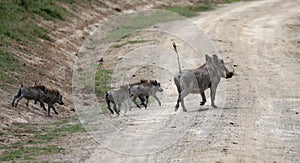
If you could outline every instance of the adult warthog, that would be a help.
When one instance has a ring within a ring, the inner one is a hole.
[[[28,100],[34,100],[39,102],[42,108],[43,106],[44,110],[45,108],[43,101],[44,102],[46,87],[42,85],[28,87],[24,87],[22,83],[21,86],[18,91],[17,94],[18,95],[15,95],[12,102],[12,106],[17,107],[18,103],[22,98],[26,98],[27,100],[26,105],[28,108]]]
[[[184,97],[191,93],[200,93],[202,97],[202,102],[200,102],[200,105],[204,105],[206,101],[206,99],[204,91],[209,88],[210,88],[211,98],[211,106],[215,108],[217,108],[217,107],[214,102],[215,101],[216,91],[221,78],[225,78],[227,79],[232,77],[234,73],[234,68],[232,73],[225,67],[224,62],[221,58],[220,60],[216,54],[211,57],[207,55],[206,56],[206,63],[199,67],[195,69],[185,70],[181,71],[174,76],[174,81],[176,85],[178,92],[178,97],[177,102],[175,107],[175,111],[177,111],[179,107],[179,102],[181,102],[181,105],[183,109],[183,111],[187,111],[184,104]]]
[[[163,88],[162,90],[160,83],[155,80],[151,80],[137,85],[133,85],[130,89],[130,93],[132,97],[133,102],[139,107],[140,107],[139,104],[136,103],[136,98],[139,97],[140,99],[144,97],[146,97],[146,103],[144,105],[146,109],[147,107],[149,96],[153,96],[157,101],[160,106],[161,106],[161,102],[160,101],[156,95],[156,91],[163,92]],[[141,99],[142,103],[145,103],[142,101]]]

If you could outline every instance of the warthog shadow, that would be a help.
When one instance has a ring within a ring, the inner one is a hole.
[[[241,107],[221,107],[215,108],[208,106],[206,107],[205,107],[195,110],[187,111],[190,112],[200,112],[207,111],[212,109],[216,109],[220,110],[224,109],[225,110],[229,110],[242,109]]]

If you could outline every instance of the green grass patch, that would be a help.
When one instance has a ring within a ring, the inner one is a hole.
[[[60,18],[59,14],[54,11],[61,9],[55,5],[52,1],[30,0],[21,0],[19,1],[15,0],[10,1],[0,1],[0,42],[7,42],[7,40],[14,40],[22,44],[27,45],[29,41],[34,41],[39,38],[47,40],[51,40],[47,30],[37,25],[34,20],[35,19],[35,15],[39,15],[43,17],[48,19],[53,18]]]
[[[101,68],[101,64],[98,68],[97,72],[96,73],[95,80],[95,84],[96,94],[100,96],[103,96],[104,95],[106,91],[110,90],[111,76],[113,72],[112,70],[105,69]]]
[[[136,44],[148,42],[152,41],[154,40],[130,40],[132,41],[128,41],[124,43],[111,46],[113,48],[120,48],[128,44]]]
[[[52,145],[52,146],[40,147],[36,146],[32,147],[24,147],[21,149],[14,150],[10,150],[6,151],[0,155],[0,161],[9,161],[17,159],[22,160],[33,160],[34,158],[34,156],[45,155],[49,155],[61,152],[65,149]]]
[[[54,19],[64,20],[63,13],[66,13],[67,10],[64,8],[56,4],[57,3],[53,0],[20,0],[20,2],[15,2],[19,7],[24,9],[26,13],[33,13],[42,17],[47,20],[56,20]]]
[[[62,127],[58,127],[54,129],[53,129],[48,132],[41,134],[35,134],[34,138],[36,138],[38,142],[47,142],[55,140],[62,137],[66,136],[71,133],[78,132],[84,132],[85,130],[82,124],[73,124],[71,125],[64,126]]]
[[[196,5],[184,7],[180,7],[176,6],[172,7],[167,7],[167,10],[173,12],[174,12],[186,17],[193,17],[198,15],[198,12],[209,11],[214,9],[215,8],[214,5],[210,4],[199,4],[201,5]]]
[[[47,143],[52,142],[61,138],[67,136],[72,133],[79,132],[84,132],[85,130],[77,118],[78,117],[72,117],[70,118],[64,119],[41,127],[40,125],[32,124],[18,124],[12,127],[9,131],[5,132],[0,131],[0,136],[4,138],[9,137],[12,135],[14,136],[23,135],[23,133],[27,135],[27,139],[9,144],[5,145],[1,145],[0,148],[3,152],[1,152],[0,157],[0,161],[23,160],[34,160],[36,156],[43,155],[49,155],[53,154],[58,153],[64,150],[63,148],[59,147],[59,145],[47,145]]]
[[[115,28],[106,35],[105,38],[100,41],[100,43],[104,43],[113,42],[120,39],[121,38],[127,37],[132,33],[139,30],[146,28],[159,23],[162,23],[170,21],[182,19],[183,18],[173,13],[164,11],[156,11],[154,12],[149,14],[141,15],[133,17],[129,17],[125,19],[119,20],[121,21],[119,26]]]
[[[225,3],[231,3],[243,1],[241,0],[225,0]],[[244,1],[246,0],[243,0]]]
[[[20,67],[20,62],[11,54],[0,49],[0,85],[4,84],[5,83],[11,83],[16,82],[16,76],[12,72],[19,71],[21,66]]]

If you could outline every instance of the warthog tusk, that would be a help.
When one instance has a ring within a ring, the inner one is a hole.
[[[233,64],[232,67],[233,71],[232,71],[234,75],[235,71],[235,67],[237,67],[237,65]]]

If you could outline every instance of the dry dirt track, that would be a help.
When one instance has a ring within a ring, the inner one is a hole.
[[[221,82],[226,83],[226,97],[224,107],[207,111],[182,113],[175,114],[183,114],[178,120],[188,119],[192,113],[198,115],[191,119],[192,123],[184,134],[183,138],[173,144],[166,149],[160,150],[153,154],[137,155],[132,155],[120,152],[113,147],[109,149],[100,142],[86,162],[217,162],[300,162],[300,156],[300,84],[299,63],[300,17],[299,2],[292,0],[267,0],[238,3],[232,4],[210,12],[203,13],[199,17],[193,18],[193,22],[201,27],[217,45],[223,58],[228,57],[234,63],[238,65],[237,75],[231,80]],[[162,107],[171,107],[163,109],[159,117],[138,123],[126,121],[126,117],[122,117],[118,120],[111,120],[125,123],[118,126],[128,133],[139,132],[150,133],[161,126],[159,124],[167,124],[169,118],[175,115],[173,112],[174,98],[172,98]],[[123,140],[123,144],[118,144],[122,149],[127,146],[126,150],[138,151],[151,145],[164,144],[157,139],[145,139],[144,143],[136,144],[132,139]],[[202,133],[197,131],[205,128],[204,123],[207,112],[220,115],[205,137],[201,138]],[[136,113],[135,118],[145,118],[144,115],[154,116],[159,107],[152,110],[146,110],[130,113],[132,115]],[[113,132],[106,131],[107,136],[102,139],[107,141],[110,136],[113,142],[120,137]],[[176,128],[176,123],[168,127]],[[155,101],[150,105],[156,105]],[[168,138],[172,140],[172,135]],[[166,136],[161,139],[166,140]]]

